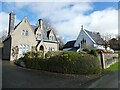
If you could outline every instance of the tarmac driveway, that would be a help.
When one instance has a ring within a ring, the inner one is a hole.
[[[2,76],[2,88],[118,88],[118,82],[120,85],[120,78],[118,78],[118,77],[120,73],[117,72],[106,74],[96,79],[93,79],[97,77],[98,76],[92,75],[87,76],[81,75],[76,75],[62,74],[52,73],[38,70],[34,70],[22,68],[17,66],[12,63],[14,62],[4,61],[3,60],[2,66],[3,64],[2,71],[3,69]]]
[[[3,75],[2,80],[2,88],[80,88],[82,83],[83,83],[91,79],[97,77],[93,75],[88,76],[80,75],[71,75],[65,74],[67,75],[61,74],[53,73],[37,70],[25,69],[17,66],[12,63],[14,62],[4,61],[3,62],[3,72],[2,77]]]

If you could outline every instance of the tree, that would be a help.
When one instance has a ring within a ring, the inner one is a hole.
[[[114,50],[120,50],[120,42],[118,38],[118,40],[115,38],[111,38],[113,39],[109,40],[110,48],[112,48]]]
[[[2,32],[0,32],[0,42],[4,41],[7,36],[7,30],[2,30]]]

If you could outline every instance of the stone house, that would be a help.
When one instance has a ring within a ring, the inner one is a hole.
[[[14,25],[15,19],[15,15],[12,11],[9,15],[9,29],[7,38],[3,41],[4,45],[3,50],[3,59],[7,59],[12,61],[12,60],[16,59],[14,57],[14,50],[16,47],[18,51],[17,55],[18,54],[17,58],[19,58],[23,56],[23,54],[29,51],[40,50],[42,50],[44,55],[45,55],[46,52],[51,51],[58,51],[59,47],[59,44],[55,34],[53,30],[49,30],[47,31],[43,30],[43,24],[42,19],[37,20],[39,21],[39,25],[38,26],[30,25],[29,20],[28,22],[27,17],[23,17],[25,18],[21,21],[15,26]]]

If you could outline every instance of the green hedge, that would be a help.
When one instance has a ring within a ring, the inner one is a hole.
[[[89,54],[84,53],[83,55],[83,53],[79,53],[72,51],[67,51],[65,52],[59,52],[59,55],[58,53],[53,55],[54,54],[49,54],[52,56],[48,56],[50,57],[45,59],[39,58],[29,58],[25,59],[25,63],[27,68],[37,69],[53,72],[63,73],[74,74],[97,74],[101,73],[101,70],[99,62],[97,59],[98,58],[94,56]],[[51,53],[53,53],[52,51]]]

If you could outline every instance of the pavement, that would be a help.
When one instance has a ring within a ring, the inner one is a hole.
[[[120,70],[119,72],[115,72],[103,75],[103,76],[97,78],[94,76],[77,75],[61,74],[47,72],[39,70],[35,70],[22,68],[12,63],[14,62],[7,61],[3,61],[2,66],[3,66],[2,69],[2,88],[118,88],[118,82],[120,85],[120,78],[117,77],[120,76]],[[95,78],[97,79],[94,79]]]

